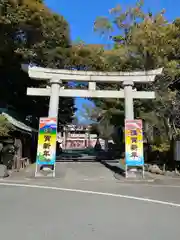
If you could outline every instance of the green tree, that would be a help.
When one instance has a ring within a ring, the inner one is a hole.
[[[90,131],[93,133],[97,134],[98,136],[99,137],[105,140],[105,148],[108,149],[108,140],[114,139],[115,131],[115,126],[111,123],[112,115],[112,111],[113,113],[115,112],[114,108],[112,109],[105,110],[101,108],[95,107],[85,104],[84,104],[80,114],[91,126]],[[116,110],[119,114],[119,110],[117,109]]]
[[[40,81],[35,81],[29,78],[21,69],[21,63],[31,63],[46,67],[59,68],[63,68],[68,64],[71,50],[71,44],[69,34],[69,28],[67,23],[62,16],[55,14],[44,5],[43,1],[37,0],[3,0],[0,4],[0,73],[1,77],[0,86],[0,107],[10,108],[16,111],[22,120],[29,119],[31,124],[35,127],[37,127],[37,119],[43,116],[47,116],[49,97],[34,97],[26,96],[26,91],[27,87],[40,87],[45,85],[47,83]],[[65,122],[70,122],[75,109],[74,106],[74,102],[72,98],[67,99],[60,99],[59,110],[59,119],[62,124]]]
[[[7,137],[9,135],[10,131],[14,130],[14,127],[8,122],[4,116],[0,115],[0,136]]]
[[[154,15],[150,12],[145,13],[143,9],[143,1],[137,1],[136,5],[123,10],[120,5],[110,10],[110,18],[100,17],[95,21],[95,30],[102,34],[108,33],[114,43],[114,48],[110,51],[106,51],[104,54],[105,61],[110,71],[114,70],[121,71],[148,70],[160,67],[164,67],[164,71],[162,76],[156,78],[155,82],[151,84],[136,85],[137,90],[154,90],[156,93],[156,99],[152,101],[135,101],[135,115],[142,118],[160,132],[161,137],[161,141],[171,141],[179,132],[180,125],[178,108],[179,104],[179,94],[176,92],[172,92],[168,87],[173,80],[179,76],[179,31],[180,21],[178,19],[171,23],[166,20],[164,16],[165,11],[163,10],[159,13]],[[106,104],[105,110],[111,112],[111,108],[108,104],[109,100],[105,100],[96,102],[103,110]],[[123,101],[118,105],[119,100],[115,100],[111,104],[122,111]],[[123,115],[113,117],[113,113],[112,115],[113,124],[117,125]],[[112,84],[108,87],[114,90],[118,88],[117,84]],[[104,84],[100,87],[105,88]],[[117,34],[117,29],[119,30],[119,34]]]
[[[105,64],[103,56],[104,51],[104,47],[102,45],[90,44],[85,44],[82,42],[77,43],[72,45],[71,52],[70,51],[69,65],[67,65],[71,68],[73,67],[79,70],[87,70],[96,71],[105,70]]]

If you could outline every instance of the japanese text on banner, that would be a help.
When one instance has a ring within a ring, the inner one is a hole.
[[[56,118],[41,118],[40,121],[39,128],[38,143],[37,156],[36,163],[39,165],[54,165],[56,160],[56,147],[57,129],[57,122]]]
[[[125,147],[126,165],[129,166],[140,166],[144,165],[143,146],[143,137],[142,124],[142,120],[126,120],[125,123]]]

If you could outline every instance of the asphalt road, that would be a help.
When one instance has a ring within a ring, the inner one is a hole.
[[[178,205],[176,206],[156,202],[144,201],[136,199],[129,199],[120,195],[107,195],[109,194],[99,195],[96,193],[81,192],[61,189],[56,188],[52,189],[45,189],[14,186],[6,186],[0,185],[0,231],[1,239],[12,240],[47,240],[99,240],[120,239],[133,240],[160,240],[179,239],[180,233],[179,220],[180,222],[180,194],[176,196]],[[115,194],[127,194],[132,196],[137,191],[141,197],[146,196],[145,189],[150,189],[153,193],[152,197],[159,199],[160,193],[164,194],[169,191],[169,195],[178,190],[178,189],[165,188],[161,187],[157,188],[133,185],[120,185],[110,189]],[[98,190],[98,186],[93,182],[94,190]],[[106,185],[110,192],[109,185]]]
[[[56,165],[57,178],[53,179],[43,179],[27,178],[27,171],[18,173],[10,178],[0,181],[0,239],[13,240],[91,240],[108,240],[112,239],[139,240],[179,240],[180,234],[180,180],[173,181],[168,184],[147,183],[143,184],[139,183],[130,183],[118,181],[113,177],[113,172],[98,163],[60,163]],[[34,173],[34,169],[30,168],[28,174],[29,177]]]

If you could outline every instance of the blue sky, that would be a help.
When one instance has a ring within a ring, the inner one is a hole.
[[[99,36],[99,35],[93,32],[93,24],[97,16],[108,16],[108,10],[114,7],[118,4],[125,7],[129,5],[132,5],[137,1],[135,0],[85,0],[87,1],[81,0],[68,0],[64,1],[58,0],[46,0],[45,2],[47,6],[57,13],[63,15],[70,25],[71,36],[72,40],[80,39],[87,43],[100,43],[107,44],[108,40]],[[166,10],[166,16],[169,21],[171,21],[175,18],[179,16],[180,18],[180,0],[145,0],[145,9],[150,10],[154,12],[157,12],[165,8]],[[79,99],[75,100],[77,108],[81,111],[83,103],[88,103],[88,100]]]

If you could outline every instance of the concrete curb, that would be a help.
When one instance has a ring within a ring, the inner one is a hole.
[[[120,182],[121,183],[133,183],[131,184],[136,183],[153,183],[157,181],[157,179],[148,178],[142,179],[138,179],[126,178],[121,175],[117,173],[114,173],[114,178]]]

